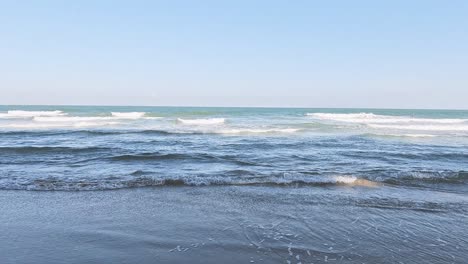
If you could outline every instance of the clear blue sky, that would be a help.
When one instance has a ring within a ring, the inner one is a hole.
[[[0,1],[0,104],[61,104],[250,106],[430,108],[468,108],[468,1],[256,1],[56,1]]]

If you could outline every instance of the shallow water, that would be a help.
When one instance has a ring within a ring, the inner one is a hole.
[[[369,188],[365,187],[331,186],[318,188],[302,187],[273,188],[266,186],[241,186],[181,187],[168,186],[158,187],[86,192],[52,192],[0,191],[0,239],[0,263],[282,263],[465,263],[468,256],[468,236],[465,231],[468,227],[468,198],[461,194],[437,193],[424,189],[418,189],[402,194],[393,187]]]

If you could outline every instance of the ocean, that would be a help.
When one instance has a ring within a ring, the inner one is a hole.
[[[326,109],[300,108],[135,107],[99,106],[0,106],[0,211],[0,263],[354,263],[465,263],[468,258],[468,130],[468,110]]]

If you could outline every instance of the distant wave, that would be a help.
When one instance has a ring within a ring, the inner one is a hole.
[[[60,147],[38,146],[18,146],[16,147],[0,147],[0,153],[7,154],[17,153],[26,154],[33,154],[56,153],[68,153],[73,154],[79,152],[91,152],[102,151],[106,150],[107,152],[111,150],[107,148],[93,147]]]
[[[366,133],[368,134],[363,134],[368,136],[383,137],[399,137],[418,138],[432,138],[437,137],[437,135],[427,134],[412,134],[404,133],[400,134],[390,133],[381,133],[383,134],[377,133]]]
[[[111,112],[112,116],[120,118],[131,119],[136,119],[144,117],[146,113],[144,112]]]
[[[113,120],[116,118],[110,117],[95,117],[89,116],[91,117],[73,116],[61,116],[57,117],[43,116],[36,116],[32,119],[35,121],[42,122],[78,122],[99,121],[106,121]]]
[[[249,128],[251,129],[246,128],[242,129],[236,129],[232,128],[234,129],[225,129],[214,131],[214,133],[225,134],[255,134],[260,133],[258,134],[275,133],[294,133],[299,131],[301,129],[285,128],[279,128],[261,129]]]
[[[429,123],[452,124],[457,124],[464,123],[468,121],[467,119],[450,119],[442,118],[438,119],[430,118],[418,118],[406,116],[396,116],[382,115],[378,115],[371,113],[344,114],[325,113],[308,113],[305,115],[315,118],[323,120],[328,120],[345,122],[356,123]]]
[[[381,129],[388,129],[407,130],[428,131],[467,131],[468,133],[468,125],[391,125],[387,125],[369,124],[368,126],[372,128]]]
[[[344,114],[324,113],[309,113],[305,115],[320,121],[330,121],[344,124],[348,123],[365,125],[370,128],[375,129],[383,129],[419,131],[436,131],[447,132],[451,131],[453,132],[457,131],[468,132],[468,119],[442,118],[438,119],[432,118],[418,118],[406,116],[400,116],[378,115],[371,113]],[[410,136],[417,137],[419,136],[412,134],[405,134],[405,136],[412,137]],[[426,135],[428,134],[419,133],[419,135]]]
[[[7,113],[0,113],[0,118],[21,118],[30,117],[49,116],[63,116],[67,114],[63,112],[58,110],[52,111],[33,111],[13,110],[9,110],[11,111],[7,111]]]
[[[198,119],[187,119],[177,118],[177,121],[180,123],[190,125],[213,125],[226,123],[224,118],[216,118]]]
[[[64,129],[73,127],[74,128],[100,127],[115,125],[119,124],[119,122],[112,121],[106,122],[97,122],[81,121],[83,122],[65,123],[61,122],[47,123],[16,123],[10,124],[0,125],[0,128],[23,129],[33,130],[38,129],[52,129],[50,128],[59,129]]]

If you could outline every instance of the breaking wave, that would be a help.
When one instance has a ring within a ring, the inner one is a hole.
[[[327,122],[331,122],[343,124],[353,124],[364,125],[371,129],[409,131],[423,131],[446,132],[468,132],[468,119],[446,118],[419,118],[408,116],[401,116],[379,115],[371,113],[344,114],[324,113],[308,113],[306,115],[318,121]],[[424,135],[421,133],[416,135],[406,134],[407,136],[420,137],[417,135]]]
[[[260,129],[250,128],[251,129],[246,128],[244,129],[226,129],[215,131],[214,132],[214,133],[223,134],[257,134],[278,133],[292,133],[297,132],[301,129],[285,128],[281,129],[281,128]]]
[[[344,114],[324,113],[307,113],[306,115],[317,119],[326,120],[346,122],[355,123],[426,123],[449,124],[454,124],[467,123],[468,119],[450,119],[442,118],[438,119],[432,118],[418,118],[407,116],[400,116],[378,115],[371,113]]]
[[[306,178],[302,177],[297,178],[284,176],[284,177],[247,178],[241,177],[197,176],[194,175],[190,177],[177,176],[173,177],[159,177],[145,174],[152,174],[141,171],[136,171],[127,176],[122,178],[116,177],[109,177],[101,179],[59,179],[54,177],[39,179],[10,182],[0,179],[0,189],[7,190],[25,190],[48,191],[82,191],[105,190],[145,187],[184,186],[200,187],[205,186],[243,186],[247,185],[254,186],[294,186],[292,187],[306,186],[317,187],[330,185],[343,186],[356,186],[377,187],[379,183],[350,176],[338,176]]]
[[[188,125],[214,125],[226,123],[224,118],[216,118],[198,119],[187,119],[177,118],[177,121],[180,123]]]
[[[63,116],[67,114],[62,111],[57,110],[53,111],[34,111],[14,110],[10,110],[6,112],[8,113],[0,113],[0,118],[23,118],[45,116]]]
[[[138,119],[144,117],[146,113],[144,112],[111,112],[112,116],[115,117],[129,119]]]
[[[299,174],[282,174],[266,176],[250,175],[250,171],[240,170],[227,171],[224,176],[201,175],[179,176],[160,176],[156,175],[152,172],[138,170],[124,176],[113,176],[98,178],[80,178],[76,179],[70,178],[66,178],[60,179],[56,177],[29,179],[22,179],[14,181],[10,181],[7,179],[0,179],[0,189],[7,190],[64,191],[82,191],[105,190],[145,187],[184,186],[200,187],[215,186],[262,186],[295,187],[353,186],[368,187],[377,187],[389,184],[390,185],[422,186],[425,184],[465,184],[468,180],[468,172],[461,172],[444,175],[436,174],[420,174],[416,173],[398,177],[377,180],[377,179],[360,178],[355,176],[340,175],[334,176],[314,176]]]

